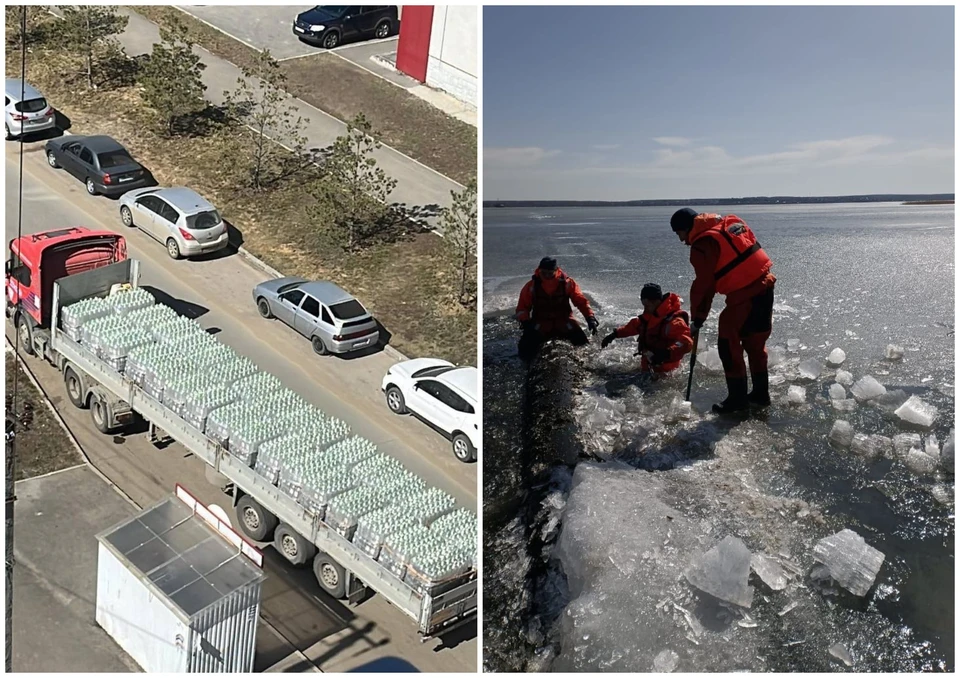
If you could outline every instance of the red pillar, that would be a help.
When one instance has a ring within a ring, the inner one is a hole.
[[[434,6],[416,6],[404,5],[398,43],[396,65],[398,70],[412,77],[421,82],[425,82],[426,76]]]

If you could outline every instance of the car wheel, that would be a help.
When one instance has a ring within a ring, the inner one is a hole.
[[[261,317],[267,319],[273,318],[269,303],[265,298],[261,297],[257,299],[257,305],[258,311]]]
[[[402,393],[398,387],[394,386],[390,386],[386,391],[386,399],[389,409],[396,414],[405,414],[407,411],[405,407],[405,400]]]
[[[452,443],[453,451],[456,458],[463,463],[468,463],[475,460],[475,451],[469,439],[461,433],[454,436]]]
[[[97,194],[96,186],[91,178],[87,178],[85,182],[87,193],[93,196]]]
[[[13,136],[10,131],[8,126],[5,122],[5,139],[9,141],[9,140],[13,140]]]
[[[340,39],[339,33],[336,31],[328,31],[323,37],[322,42],[322,46],[326,49],[332,49],[338,46]]]
[[[130,227],[134,226],[134,224],[131,210],[126,206],[122,206],[120,209],[120,214],[122,222],[126,227]]]
[[[329,352],[327,348],[321,338],[317,336],[314,336],[311,341],[312,341],[312,346],[315,353],[322,356],[328,354]]]
[[[389,35],[390,31],[390,22],[385,20],[380,22],[377,26],[375,30],[375,37],[381,39],[385,38]]]
[[[48,150],[46,154],[47,161],[49,166],[53,168],[58,168],[59,166],[54,153],[52,150]]]
[[[172,259],[176,260],[181,258],[181,254],[179,246],[174,238],[169,238],[166,242],[166,247],[168,254]]]

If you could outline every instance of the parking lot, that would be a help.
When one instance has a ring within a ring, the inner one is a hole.
[[[298,14],[311,8],[311,6],[244,6],[241,13],[234,6],[205,5],[201,6],[177,6],[182,10],[257,50],[269,49],[276,60],[294,59],[329,52],[381,76],[402,87],[411,88],[421,84],[412,78],[382,67],[373,61],[372,57],[396,52],[398,39],[396,35],[380,40],[374,38],[349,42],[331,50],[301,42],[292,31],[292,24]]]

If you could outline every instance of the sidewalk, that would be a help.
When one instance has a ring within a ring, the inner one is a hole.
[[[384,145],[375,154],[379,166],[399,183],[389,199],[411,208],[425,208],[429,214],[451,204],[451,191],[460,191],[460,185],[430,168]],[[335,118],[297,99],[289,97],[299,115],[310,120],[304,128],[308,148],[324,148],[333,144],[336,138],[346,132],[346,125]],[[194,48],[206,66],[202,77],[207,87],[206,96],[215,106],[224,103],[224,90],[234,90],[242,73],[239,68],[199,47]],[[129,16],[128,28],[117,38],[130,57],[150,53],[154,43],[159,42],[159,28],[135,12],[121,9],[122,13]],[[435,229],[439,224],[439,216],[430,216],[423,220]]]

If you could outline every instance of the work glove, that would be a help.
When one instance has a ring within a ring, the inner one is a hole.
[[[616,332],[612,332],[607,335],[602,339],[601,346],[602,349],[605,348],[616,339]]]
[[[592,334],[596,335],[599,327],[599,321],[593,316],[587,317],[587,323],[588,327],[592,333]]]
[[[523,331],[528,332],[534,331],[536,328],[536,324],[534,320],[528,319],[520,322],[521,327]]]

